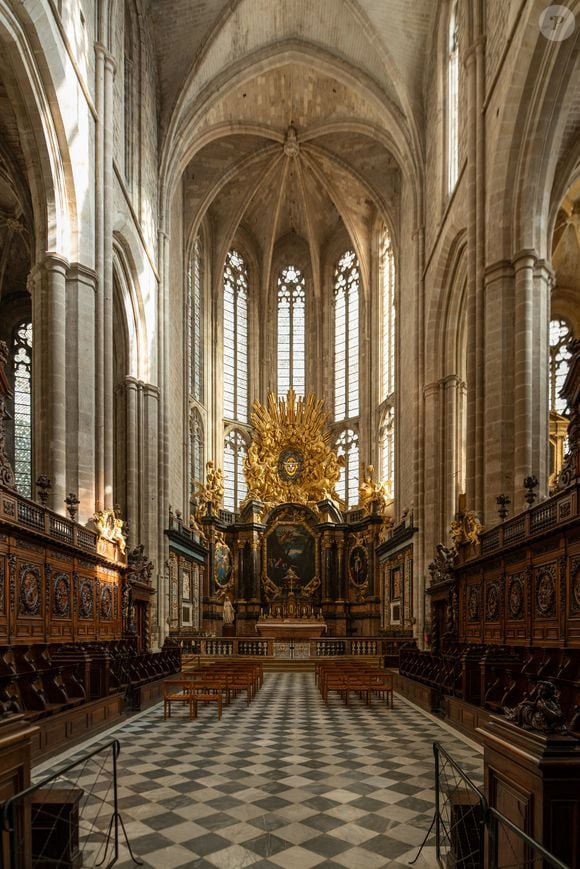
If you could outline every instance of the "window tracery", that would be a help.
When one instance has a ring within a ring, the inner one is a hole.
[[[571,355],[569,347],[573,337],[569,324],[563,319],[558,319],[550,321],[550,410],[563,415],[569,415],[569,408],[566,401],[559,394],[568,372]]]
[[[232,512],[236,511],[247,494],[247,486],[244,471],[244,460],[247,454],[247,444],[241,431],[234,429],[226,435],[224,443],[224,508]]]
[[[360,275],[358,259],[352,250],[347,250],[339,259],[335,269],[334,278],[334,414],[336,421],[357,417],[359,412],[359,288]]]
[[[192,414],[189,433],[190,437],[190,477],[193,491],[196,486],[203,484],[204,462],[204,432],[203,423],[199,413],[196,408]]]
[[[395,379],[394,375],[395,353],[395,265],[393,248],[389,232],[385,229],[382,240],[382,336],[382,398],[386,399],[393,393]]]
[[[452,1],[450,12],[448,35],[447,84],[447,172],[448,192],[450,196],[455,188],[458,179],[459,161],[459,50],[457,8],[457,0]]]
[[[345,503],[347,510],[358,504],[359,497],[360,456],[358,434],[348,427],[340,433],[335,443],[336,450],[339,457],[344,457],[344,464],[336,488],[338,495]]]
[[[248,419],[248,329],[247,315],[248,311],[248,270],[242,255],[232,248],[227,254],[224,271],[223,294],[223,322],[224,328],[223,361],[224,401],[224,418],[246,423]]]
[[[305,279],[301,272],[295,265],[290,264],[281,270],[278,278],[277,311],[277,373],[278,393],[279,397],[285,397],[291,386],[298,396],[305,396]]]
[[[13,435],[15,483],[17,491],[23,496],[32,497],[32,335],[32,323],[25,321],[15,328],[13,337],[12,350],[12,362],[14,382],[13,409]]]

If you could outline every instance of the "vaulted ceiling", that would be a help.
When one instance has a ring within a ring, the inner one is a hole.
[[[274,250],[282,239],[300,238],[309,251],[315,280],[324,247],[346,231],[359,256],[363,278],[368,277],[371,230],[377,219],[385,220],[396,234],[404,165],[419,165],[423,145],[418,131],[423,128],[423,80],[438,4],[430,0],[410,4],[405,0],[243,0],[180,0],[178,15],[171,15],[171,0],[150,0],[158,60],[161,97],[162,171],[167,190],[183,179],[185,233],[191,235],[205,218],[213,227],[215,263],[223,262],[228,246],[241,230],[251,239],[262,265],[264,283],[268,282]]]

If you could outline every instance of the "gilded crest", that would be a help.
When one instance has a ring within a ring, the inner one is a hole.
[[[292,388],[285,399],[278,399],[271,392],[265,405],[254,401],[251,419],[253,430],[253,440],[245,460],[244,466],[248,489],[247,503],[253,500],[260,501],[269,507],[284,503],[313,504],[328,499],[340,504],[340,499],[335,489],[344,460],[337,456],[331,445],[331,434],[328,428],[328,414],[324,409],[324,403],[311,394],[303,398],[297,396]]]

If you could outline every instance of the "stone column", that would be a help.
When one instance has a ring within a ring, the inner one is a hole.
[[[139,429],[138,425],[139,385],[133,377],[126,376],[124,384],[125,400],[126,454],[125,458],[126,490],[126,518],[129,523],[131,540],[136,542],[140,541],[139,532],[140,527],[138,450],[137,435]],[[117,444],[119,450],[122,444]]]
[[[96,441],[96,506],[101,509],[112,505],[113,495],[113,283],[112,275],[113,165],[113,114],[114,106],[113,87],[116,65],[113,57],[105,45],[108,33],[108,15],[103,11],[101,22],[101,41],[95,44],[96,61],[95,78],[95,101],[97,116],[95,135],[95,182],[96,186],[95,207],[95,267],[98,277],[96,303],[95,345]]]
[[[104,63],[103,147],[104,151],[103,194],[103,236],[104,240],[102,281],[103,285],[103,398],[104,402],[103,423],[103,440],[104,458],[103,473],[105,506],[113,506],[113,440],[114,436],[113,393],[113,249],[113,119],[114,100],[113,88],[116,65],[111,54],[106,53]]]
[[[534,322],[535,338],[533,344],[533,412],[535,424],[532,430],[533,444],[533,472],[539,481],[539,496],[547,496],[550,471],[549,442],[549,383],[546,374],[549,370],[549,332],[551,291],[554,281],[554,273],[550,265],[543,259],[536,262],[534,276]]]
[[[514,269],[509,261],[501,260],[488,266],[485,275],[485,329],[487,350],[485,361],[486,407],[484,438],[484,457],[486,473],[485,511],[486,525],[490,526],[498,522],[496,496],[503,493],[512,497],[514,482],[514,381],[513,355],[514,357]]]
[[[96,272],[78,263],[73,263],[67,272],[66,295],[67,319],[66,323],[67,413],[67,491],[76,492],[80,501],[78,519],[83,524],[94,514],[95,500],[95,384],[94,353]]]
[[[533,250],[523,250],[514,258],[515,278],[514,338],[514,452],[513,461],[515,478],[512,501],[514,512],[526,506],[523,499],[523,480],[534,472],[533,461],[532,436],[534,411],[533,404],[533,365],[534,319],[534,271],[536,258]]]
[[[440,418],[441,414],[441,381],[436,381],[425,385],[423,390],[424,402],[424,411],[423,426],[425,447],[424,448],[424,468],[425,478],[430,484],[424,493],[423,501],[424,509],[424,521],[423,526],[424,544],[428,553],[433,551],[436,543],[440,542],[440,504],[437,497],[441,492],[441,471],[442,467]]]
[[[66,291],[66,275],[68,264],[65,260],[54,254],[48,254],[44,261],[46,288],[46,321],[40,324],[40,329],[45,331],[47,338],[45,345],[47,349],[47,390],[41,399],[45,409],[46,428],[45,432],[47,451],[45,457],[46,472],[51,480],[52,486],[49,501],[49,507],[65,516],[66,478]]]

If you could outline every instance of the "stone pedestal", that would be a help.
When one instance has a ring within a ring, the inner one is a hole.
[[[223,624],[222,631],[222,637],[236,637],[236,629],[234,624]]]
[[[580,869],[580,741],[572,737],[527,731],[497,716],[491,716],[488,724],[478,730],[484,744],[485,790],[489,803],[565,863],[573,869]],[[499,865],[527,865],[526,846],[500,826],[498,837]]]

